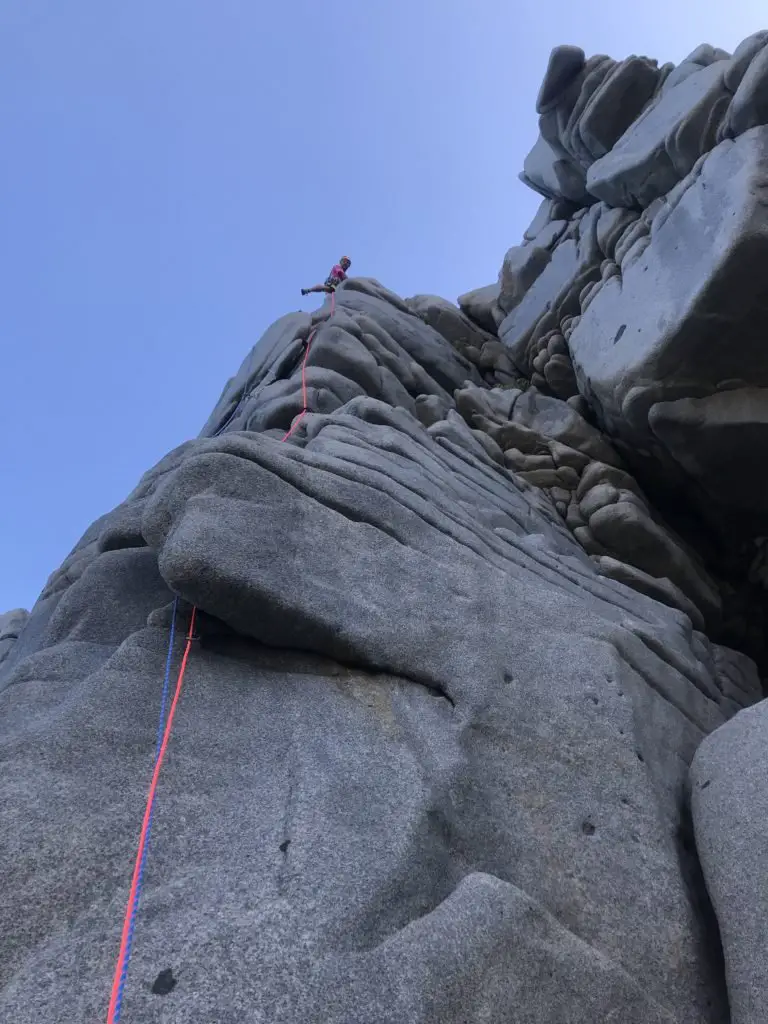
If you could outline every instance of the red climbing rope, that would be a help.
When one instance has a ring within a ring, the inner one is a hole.
[[[301,412],[293,421],[290,428],[281,439],[281,443],[287,441],[294,432],[308,411],[308,406],[306,382],[306,365],[311,343],[317,329],[316,327],[310,334],[308,338],[304,357],[302,363],[301,371],[303,408]]]
[[[290,428],[282,438],[281,443],[287,441],[292,435],[301,421],[306,415],[308,411],[308,401],[306,381],[306,366],[311,344],[318,328],[314,327],[308,338],[304,358],[302,362],[301,376],[302,382],[302,403],[303,407],[301,412],[293,421]],[[335,311],[335,291],[331,291],[331,308],[330,315],[332,316]]]
[[[123,987],[125,983],[125,972],[134,906],[136,901],[137,891],[159,776],[170,737],[173,721],[181,691],[191,646],[194,639],[194,628],[197,608],[193,606],[185,648],[178,675],[174,694],[157,757],[149,789],[144,816],[136,856],[130,891],[122,931],[120,950],[115,970],[107,1019],[107,1024],[117,1024]]]
[[[181,691],[190,651],[193,640],[197,607],[193,607],[184,651],[178,675],[174,694],[158,751],[148,794],[136,855],[130,890],[125,914],[117,963],[115,969],[106,1024],[119,1024],[123,996],[131,947],[131,941],[148,841],[158,780],[169,741],[173,722]],[[308,399],[306,379],[306,366],[312,340],[317,331],[316,326],[308,337],[301,373],[302,385],[302,409],[281,441],[288,440],[308,411]],[[335,292],[331,292],[331,317],[335,311]],[[168,667],[173,643],[173,631],[172,627]]]

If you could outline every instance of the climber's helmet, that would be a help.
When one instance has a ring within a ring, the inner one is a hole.
[[[351,265],[351,259],[347,256],[343,256],[340,260],[340,265],[344,270],[348,269]]]

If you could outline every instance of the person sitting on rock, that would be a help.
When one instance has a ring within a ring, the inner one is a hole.
[[[343,256],[338,264],[334,265],[329,275],[323,284],[319,284],[309,288],[301,288],[301,294],[304,295],[311,293],[321,292],[330,293],[334,292],[340,283],[347,279],[347,271],[351,265],[351,261],[349,257]]]

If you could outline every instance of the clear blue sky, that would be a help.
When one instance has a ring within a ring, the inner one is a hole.
[[[0,610],[32,604],[47,578],[92,520],[115,505],[166,451],[198,433],[222,387],[268,324],[289,310],[314,306],[298,290],[324,276],[330,264],[348,252],[356,274],[375,276],[403,296],[428,291],[450,297],[494,280],[506,249],[518,242],[538,202],[515,178],[536,135],[535,98],[551,47],[564,41],[619,58],[634,52],[676,62],[703,40],[730,49],[744,36],[768,24],[762,0],[713,5],[699,0],[648,0],[644,3],[503,0],[372,0],[328,4],[313,0],[130,0],[4,0],[0,6],[0,191],[3,211],[0,233],[2,371],[0,375]]]

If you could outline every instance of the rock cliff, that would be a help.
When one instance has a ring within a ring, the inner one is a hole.
[[[199,621],[159,786],[123,1010],[124,1021],[350,1024],[608,1023],[641,1024],[758,1024],[768,1001],[767,716],[760,680],[767,673],[768,495],[762,470],[768,448],[768,302],[762,280],[768,263],[768,33],[757,33],[730,55],[705,44],[677,67],[634,56],[619,62],[566,46],[554,50],[537,100],[541,133],[520,175],[544,200],[522,243],[507,252],[497,282],[450,301],[426,294],[403,300],[372,279],[352,278],[316,314],[289,313],[268,330],[227,385],[203,431],[152,467],[122,504],[90,526],[31,609],[0,616],[1,883],[0,1018],[22,1024],[105,1020],[132,865],[152,767],[171,623],[175,672],[193,606]]]

